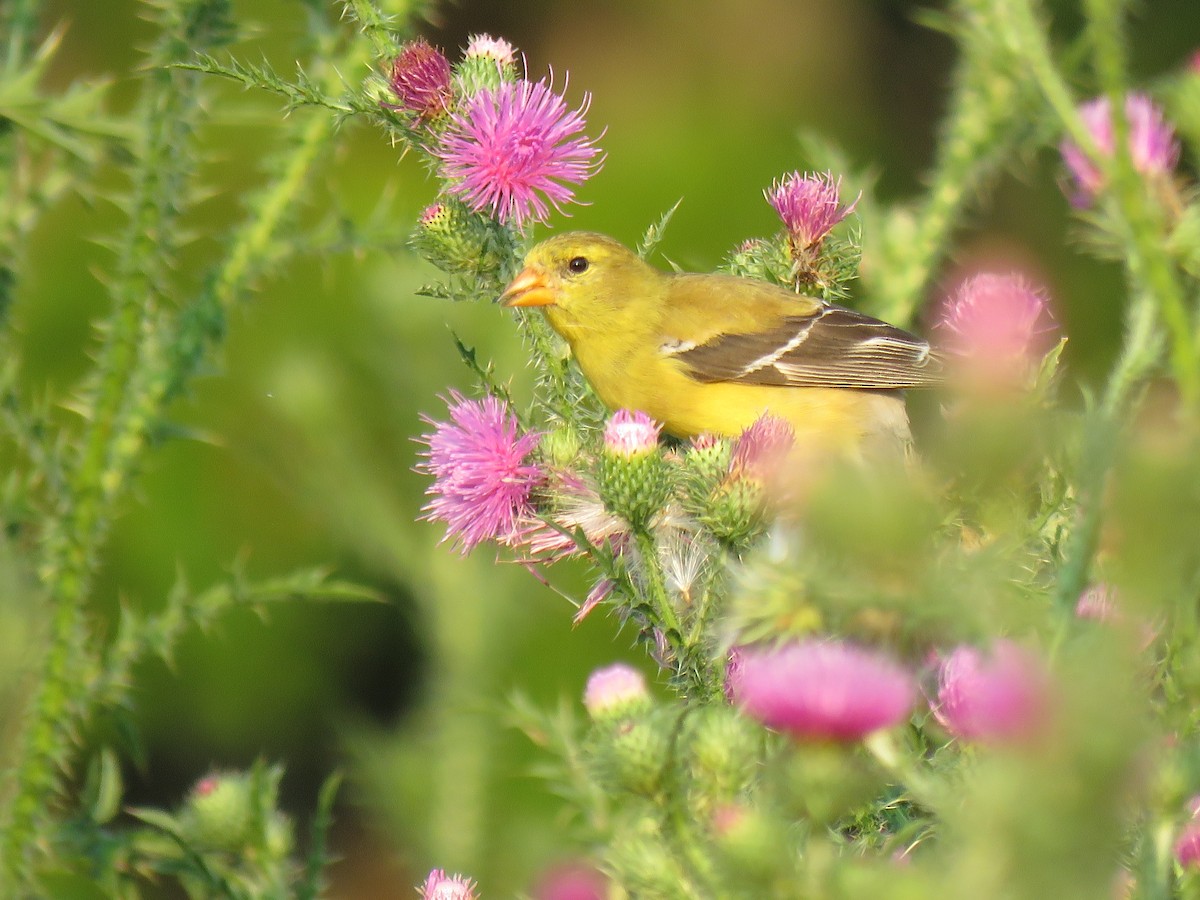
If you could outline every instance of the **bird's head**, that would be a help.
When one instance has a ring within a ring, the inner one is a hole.
[[[621,287],[645,278],[644,272],[656,272],[630,250],[612,238],[593,232],[571,232],[552,237],[534,246],[524,259],[524,267],[506,288],[498,300],[506,307],[544,307],[553,326],[561,332],[583,326],[586,321],[618,314],[629,294]]]

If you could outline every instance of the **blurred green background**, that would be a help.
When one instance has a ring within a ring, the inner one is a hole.
[[[426,481],[413,473],[422,412],[441,417],[446,390],[471,386],[451,339],[455,332],[528,398],[530,376],[511,320],[494,306],[456,306],[415,295],[436,274],[404,249],[349,254],[316,244],[270,281],[234,321],[222,359],[175,414],[195,438],[170,442],[155,453],[114,535],[96,613],[109,618],[120,604],[153,609],[179,575],[202,587],[238,564],[255,577],[318,564],[377,587],[387,602],[372,605],[304,606],[228,616],[209,634],[189,634],[170,666],[156,660],[140,668],[135,698],[146,758],[128,767],[129,803],[172,805],[211,767],[241,767],[261,756],[286,763],[284,806],[303,823],[322,777],[337,767],[347,772],[335,840],[346,861],[334,869],[335,896],[407,897],[431,865],[466,869],[496,898],[527,888],[543,865],[572,854],[561,801],[531,772],[540,754],[507,720],[506,699],[519,690],[545,705],[577,700],[591,668],[617,658],[645,663],[629,632],[600,613],[572,629],[572,606],[529,574],[481,549],[467,560],[438,543],[441,527],[417,521]],[[417,30],[453,56],[473,32],[504,36],[524,53],[533,78],[551,69],[574,103],[592,93],[589,127],[608,155],[603,170],[579,192],[585,205],[549,225],[602,230],[631,243],[676,200],[683,199],[661,250],[682,267],[710,271],[738,241],[776,229],[761,190],[784,172],[813,165],[801,152],[800,132],[819,132],[877,178],[882,198],[898,202],[915,194],[930,163],[954,54],[951,39],[915,23],[915,3],[802,0],[559,2],[445,3]],[[1075,253],[1057,157],[1044,152],[1004,179],[961,235],[945,276],[976,259],[1029,268],[1049,286],[1067,335],[1069,371],[1085,384],[1108,364],[1121,325],[1120,271]],[[96,344],[89,320],[105,308],[98,278],[110,261],[96,240],[119,219],[100,194],[96,196],[64,200],[36,233],[16,312],[28,389],[67,401]],[[282,114],[278,101],[219,83],[201,140],[215,152],[201,178],[213,196],[198,208],[181,280],[193,284],[212,258]],[[360,224],[374,217],[402,236],[434,193],[422,167],[373,129],[350,122],[320,176],[309,220],[335,213]],[[62,0],[46,4],[48,20],[66,28],[53,80],[114,79],[113,107],[126,110],[135,100],[138,51],[152,35],[133,0]],[[1132,54],[1134,69],[1147,83],[1181,65],[1200,44],[1200,7],[1192,0],[1148,0],[1137,7]],[[244,60],[266,59],[288,74],[303,21],[297,4],[279,0],[235,3],[252,35],[233,51]],[[588,587],[582,572],[562,565],[548,575],[557,588],[579,598]],[[1078,24],[1072,6],[1052,3],[1064,36]]]

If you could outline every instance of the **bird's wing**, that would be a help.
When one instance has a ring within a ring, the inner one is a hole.
[[[701,382],[739,382],[762,385],[844,388],[866,390],[901,389],[936,385],[942,381],[942,359],[927,342],[896,327],[853,310],[830,305],[819,305],[810,313],[798,304],[798,315],[772,315],[768,328],[729,330],[713,334],[701,341],[664,340],[660,350],[666,355],[681,362],[692,377]]]

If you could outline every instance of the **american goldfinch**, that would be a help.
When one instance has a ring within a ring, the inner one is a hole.
[[[735,437],[766,412],[784,419],[795,429],[796,446],[859,455],[906,448],[911,440],[902,390],[933,385],[941,381],[941,360],[926,341],[882,321],[758,280],[719,274],[669,274],[652,267],[619,242],[598,233],[574,232],[555,236],[531,248],[522,269],[499,298],[507,307],[542,307],[551,327],[566,340],[585,377],[608,408],[640,410],[660,422],[668,433],[685,439],[705,432]]]

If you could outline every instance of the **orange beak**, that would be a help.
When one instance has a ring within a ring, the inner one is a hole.
[[[508,284],[498,301],[505,307],[529,307],[554,305],[554,294],[538,271],[531,267],[526,267]]]

